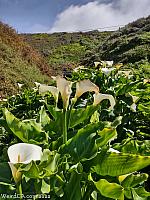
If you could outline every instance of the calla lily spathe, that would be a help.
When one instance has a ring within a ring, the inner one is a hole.
[[[118,74],[123,74],[128,78],[129,78],[133,75],[129,75],[132,73],[131,72],[130,70],[126,70],[124,71],[118,71]]]
[[[105,67],[112,67],[113,65],[113,61],[101,61],[102,65]]]
[[[116,103],[114,97],[112,95],[99,93],[97,94],[92,95],[94,96],[94,101],[93,105],[95,106],[99,104],[102,100],[107,99],[110,101],[110,105],[111,105],[109,109],[111,109],[111,111],[114,107]]]
[[[24,85],[25,84],[17,83],[19,89],[21,89]]]
[[[12,171],[12,176],[13,174],[14,179],[16,182],[20,181],[21,177],[21,173],[19,172],[15,166],[15,164],[20,163],[27,164],[31,162],[32,161],[40,160],[42,155],[42,148],[39,146],[33,144],[23,143],[18,143],[13,145],[8,148],[8,156],[10,161],[9,164]]]
[[[57,84],[57,88],[61,94],[62,99],[63,101],[63,105],[64,109],[67,109],[69,102],[70,96],[72,92],[71,88],[72,86],[72,82],[68,81],[64,78],[60,76],[59,76],[55,77],[55,79]]]
[[[104,74],[108,76],[114,69],[115,71],[115,68],[101,68],[101,70]]]
[[[93,92],[98,93],[99,91],[99,87],[97,86],[89,80],[82,80],[84,81],[77,82],[76,85],[76,90],[75,99],[79,98],[83,93],[88,92]]]
[[[95,67],[98,67],[98,65],[101,65],[101,62],[94,62]]]
[[[131,106],[130,107],[133,112],[136,112],[137,105],[136,104],[139,99],[139,97],[131,95],[133,102]]]
[[[53,96],[56,101],[57,104],[58,101],[59,91],[56,87],[52,86],[48,86],[48,85],[41,84],[39,87],[39,93],[41,94],[45,94],[46,92],[50,92]]]
[[[88,69],[83,66],[80,66],[73,69],[74,72],[79,72],[77,71],[84,69]]]
[[[39,94],[43,95],[48,92],[50,92],[53,96],[57,104],[58,101],[59,91],[56,87],[52,86],[44,85],[46,84],[41,84],[37,82],[35,82],[37,89],[38,87],[39,93]]]

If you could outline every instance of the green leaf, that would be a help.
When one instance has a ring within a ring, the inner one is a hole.
[[[92,171],[104,176],[106,175],[113,176],[118,176],[131,173],[139,170],[150,165],[150,156],[141,156],[132,154],[120,153],[109,152],[111,153],[100,152],[102,153],[98,153],[96,157],[88,164],[93,166],[91,166],[91,168]]]
[[[39,167],[39,168],[42,173],[43,171],[42,176],[47,177],[48,177],[57,172],[58,163],[60,156],[59,154],[55,152],[51,152],[49,149],[45,149],[43,152],[43,157],[42,155],[41,161],[38,167]]]
[[[146,200],[148,199],[144,197],[140,197],[136,192],[135,189],[132,188],[132,190],[133,200]]]
[[[81,174],[76,173],[78,172],[73,171],[71,174],[71,175],[70,179],[65,188],[65,194],[64,199],[67,200],[81,200],[81,187],[80,182],[81,178]]]
[[[8,126],[11,130],[18,138],[24,142],[30,143],[41,144],[45,143],[46,139],[46,136],[45,131],[44,133],[40,124],[35,122],[35,120],[27,120],[21,121],[18,119],[10,112],[5,108],[3,111],[4,117],[6,120]]]
[[[98,106],[96,106],[90,105],[92,106],[88,106],[85,108],[72,109],[71,111],[70,120],[69,127],[72,128],[79,124],[83,122],[91,116],[98,108]]]
[[[27,164],[22,164],[18,169],[19,171],[23,173],[26,177],[31,178],[40,178],[40,173],[39,175],[40,172],[38,167],[35,161],[32,161],[32,162],[26,165]]]
[[[94,183],[96,187],[100,192],[103,196],[114,199],[124,200],[124,191],[123,187],[115,183],[110,183],[106,180],[104,179],[99,180],[98,182],[94,182]]]
[[[42,181],[41,191],[43,194],[51,192],[50,191],[50,184],[48,184],[43,178]]]
[[[148,178],[148,174],[144,173],[142,174],[138,173],[140,174],[135,174],[137,175],[132,174],[128,175],[121,183],[121,185],[125,188],[134,187],[143,182],[147,180]]]
[[[47,113],[46,112],[45,108],[43,107],[45,106],[42,106],[40,112],[39,113],[38,122],[41,123],[41,126],[44,127],[48,124],[50,123],[50,119]]]
[[[123,95],[133,90],[134,86],[135,86],[139,83],[140,83],[139,79],[138,81],[126,83],[127,84],[120,85],[119,89],[116,91],[116,96]]]
[[[88,159],[92,157],[96,154],[97,150],[96,142],[95,141],[95,137],[96,133],[98,130],[102,130],[104,127],[104,123],[100,122],[99,123],[91,124],[90,124],[79,130],[78,131],[76,135],[69,140],[68,139],[67,143],[61,146],[59,151],[62,153],[66,154],[70,154],[77,162],[81,160],[82,159]]]
[[[48,110],[54,119],[57,120],[60,116],[61,114],[62,116],[62,110],[59,109],[51,105],[46,104],[46,106]]]
[[[96,140],[96,143],[98,147],[101,147],[108,143],[109,141],[115,139],[117,135],[116,129],[112,128],[104,128],[103,130],[98,132],[98,133],[101,137],[100,138]]]
[[[139,195],[141,197],[150,197],[150,192],[148,192],[144,189],[145,188],[141,186],[139,187],[134,189],[138,196]]]
[[[11,170],[8,163],[0,163],[0,182],[10,183],[11,181],[12,175]]]

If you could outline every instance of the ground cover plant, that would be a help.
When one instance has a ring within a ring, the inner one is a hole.
[[[36,88],[29,90],[24,90],[19,94],[1,102],[0,123],[0,147],[1,151],[0,156],[0,194],[20,194],[20,198],[29,195],[31,199],[36,199],[44,197],[52,199],[77,200],[122,199],[145,200],[149,198],[150,194],[148,183],[150,159],[149,124],[150,119],[149,112],[149,94],[150,88],[148,80],[135,75],[133,71],[129,70],[125,70],[121,64],[113,65],[113,62],[102,62],[95,62],[95,66],[85,67],[81,66],[75,69],[70,78],[63,78],[59,76],[55,77],[52,85],[44,85],[36,82]]]

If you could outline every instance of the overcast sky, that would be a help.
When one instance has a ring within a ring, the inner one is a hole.
[[[20,33],[26,33],[49,32],[59,32],[66,31],[70,32],[75,31],[84,31],[88,30],[114,26],[118,26],[126,24],[135,20],[141,17],[145,17],[150,15],[150,0],[0,0],[0,20],[10,25],[16,29]],[[110,30],[115,28],[105,28],[104,30]]]

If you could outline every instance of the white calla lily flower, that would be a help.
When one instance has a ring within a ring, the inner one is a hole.
[[[63,101],[63,105],[64,109],[67,109],[69,102],[70,96],[72,92],[71,88],[72,86],[72,82],[68,81],[64,78],[60,76],[59,76],[55,77],[55,78],[57,85],[57,87],[59,91],[61,94],[62,99]]]
[[[80,97],[83,93],[88,92],[93,92],[98,93],[99,91],[99,87],[97,86],[89,80],[82,80],[84,81],[77,82],[76,85],[76,92],[75,97],[76,99]]]
[[[132,98],[132,102],[133,102],[130,107],[130,109],[134,112],[136,112],[137,105],[136,104],[139,99],[140,98],[129,93],[126,94],[127,97],[131,97]]]
[[[98,67],[98,65],[101,65],[101,62],[94,62],[95,67]]]
[[[118,71],[118,74],[123,74],[128,78],[129,78],[133,75],[129,75],[131,74],[131,70],[127,70],[123,71]]]
[[[83,66],[80,66],[73,69],[74,72],[79,72],[77,71],[84,69],[88,69]]]
[[[111,109],[111,111],[114,107],[116,103],[114,97],[112,95],[99,93],[97,94],[92,95],[94,96],[94,101],[93,105],[95,106],[99,104],[102,100],[107,99],[109,100],[111,105],[109,109]]]
[[[119,151],[112,148],[109,148],[108,152],[109,150],[109,152],[120,153]]]
[[[115,71],[115,68],[101,68],[101,70],[104,74],[108,76],[114,69]]]
[[[32,161],[40,160],[42,155],[42,148],[39,146],[33,144],[23,143],[18,143],[13,145],[8,148],[8,156],[10,161],[9,163],[14,179],[16,182],[20,181],[21,177],[21,172],[19,172],[17,168],[16,169],[15,164],[20,163],[27,164],[31,162]]]
[[[133,101],[132,105],[130,107],[133,112],[136,112],[137,105],[136,104],[139,99],[139,97],[132,95],[129,93],[128,95],[132,97],[132,101]]]
[[[113,65],[113,61],[101,61],[102,65],[105,67],[112,67]]]
[[[130,106],[130,109],[134,112],[136,112],[137,105],[134,103]]]
[[[48,92],[50,92],[52,94],[56,101],[57,104],[58,100],[59,91],[56,87],[52,86],[44,85],[46,84],[41,84],[39,87],[39,94],[44,94]]]
[[[40,88],[38,87],[42,84],[38,82],[34,82],[34,83],[36,86],[36,88]]]
[[[17,83],[19,89],[21,89],[24,85],[25,84]]]

